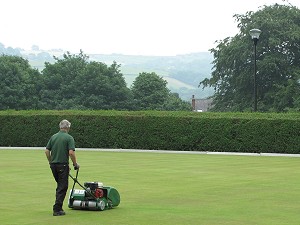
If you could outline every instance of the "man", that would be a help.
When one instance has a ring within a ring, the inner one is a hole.
[[[56,200],[53,206],[53,216],[59,216],[66,215],[62,207],[63,206],[63,202],[65,198],[68,187],[69,165],[69,156],[71,159],[75,170],[79,170],[79,165],[77,162],[75,152],[75,143],[74,138],[70,135],[68,133],[70,129],[71,123],[67,120],[62,120],[59,124],[60,131],[52,136],[48,142],[46,148],[45,153],[50,165],[51,170],[55,180],[57,182],[56,195]]]

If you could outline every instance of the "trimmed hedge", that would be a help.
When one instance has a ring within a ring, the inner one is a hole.
[[[300,144],[299,134],[300,128],[300,114],[296,113],[279,114],[271,113],[206,113],[182,112],[140,111],[136,112],[120,111],[0,111],[0,146],[21,146],[36,147],[45,146],[50,136],[58,131],[58,124],[63,119],[68,119],[72,124],[70,133],[75,139],[77,147],[86,148],[109,148],[170,150],[193,151],[217,151],[236,152],[281,153],[300,154]]]

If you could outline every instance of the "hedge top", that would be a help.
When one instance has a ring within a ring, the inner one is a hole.
[[[18,110],[0,110],[0,116],[4,115],[6,116],[10,115],[13,116],[22,115],[20,116],[50,115],[61,115],[66,116],[70,115],[98,116],[96,115],[107,116],[126,116],[143,117],[147,116],[154,117],[183,117],[206,118],[216,119],[220,118],[243,119],[257,119],[278,120],[282,119],[287,120],[300,120],[300,113],[293,112],[289,113],[265,113],[233,112],[220,113],[210,112],[197,112],[175,111],[125,111],[103,110]]]

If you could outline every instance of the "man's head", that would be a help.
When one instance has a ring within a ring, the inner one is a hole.
[[[68,120],[63,119],[65,120],[62,120],[59,124],[59,128],[62,130],[66,130],[67,132],[70,128],[71,124]]]

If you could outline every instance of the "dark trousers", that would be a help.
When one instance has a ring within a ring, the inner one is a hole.
[[[56,212],[61,211],[62,209],[64,198],[65,200],[66,193],[68,189],[68,182],[69,168],[68,164],[50,164],[50,167],[55,180],[57,183],[56,194],[56,198],[55,203],[53,206],[53,211]]]

